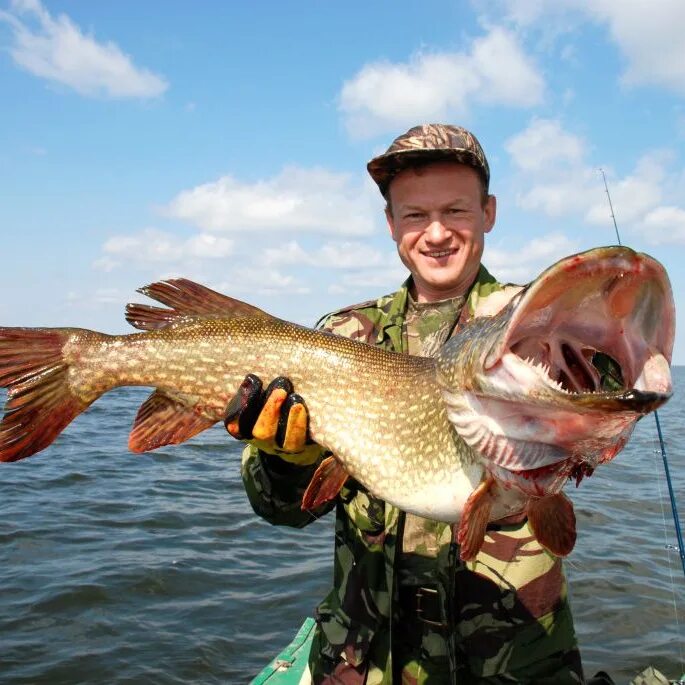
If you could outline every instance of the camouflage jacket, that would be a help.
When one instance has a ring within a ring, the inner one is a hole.
[[[397,603],[397,564],[406,515],[395,507],[369,494],[360,484],[350,478],[336,499],[317,516],[335,507],[336,514],[333,588],[317,609],[317,632],[309,660],[314,682],[389,685],[394,682],[491,684],[508,683],[582,683],[582,673],[560,560],[545,552],[538,544],[526,523],[489,530],[482,550],[473,562],[462,563],[449,525],[424,520],[431,539],[438,541],[431,553],[442,621],[448,626],[447,630],[420,624],[416,658],[406,658],[399,672],[391,627],[399,620],[410,620]],[[248,446],[243,455],[243,480],[254,511],[273,524],[302,527],[316,518],[300,509],[301,496],[315,468],[292,466]],[[323,329],[397,352],[407,352],[403,327],[410,281],[406,282],[396,293],[331,313],[318,322]],[[478,304],[503,288],[482,266],[459,317],[459,324],[471,318]]]

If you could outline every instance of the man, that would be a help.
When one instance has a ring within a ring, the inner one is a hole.
[[[314,683],[426,683],[500,684],[515,682],[561,685],[584,682],[560,560],[540,548],[526,522],[491,524],[482,549],[474,561],[462,563],[452,526],[406,514],[371,495],[359,484],[349,479],[333,502],[315,514],[336,508],[334,587],[317,609],[317,631],[309,661]],[[386,200],[386,220],[401,259],[412,274],[396,293],[338,311],[323,318],[320,327],[338,334],[403,353],[431,355],[472,316],[477,303],[504,289],[480,263],[486,234],[495,226],[496,200],[489,192],[490,171],[484,152],[474,135],[457,126],[424,124],[397,138],[386,152],[368,163],[368,170]],[[253,439],[244,454],[243,479],[254,511],[275,525],[304,526],[316,518],[300,509],[302,494],[322,456],[319,446],[306,444],[306,408],[285,379],[279,379],[262,394],[253,376],[243,384],[227,415],[227,428],[233,436]]]

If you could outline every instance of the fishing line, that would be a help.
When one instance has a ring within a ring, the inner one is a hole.
[[[656,411],[654,412],[661,453],[664,469],[666,476],[673,515],[678,545],[678,550],[685,577],[685,547],[676,504],[671,476],[662,433],[658,415]]]
[[[605,174],[602,168],[599,168],[603,178],[605,189],[608,199],[611,215],[613,222],[619,246],[622,246],[616,219],[607,183]]]
[[[670,474],[670,470],[657,410],[654,414],[661,452],[669,493],[677,541],[677,547],[680,558],[684,576],[685,578],[685,546],[683,539],[673,486]],[[618,228],[605,174],[602,168],[599,168],[603,178],[605,190],[609,203],[611,214],[619,245],[622,245]]]
[[[657,460],[660,450],[655,447],[653,451],[653,463],[660,507],[662,516],[664,539],[664,547],[670,575],[674,614],[675,616],[677,637],[681,637],[681,629],[677,605],[676,585],[670,551],[675,550],[675,546],[669,543],[666,520],[666,513],[663,494],[658,473],[658,465]],[[683,652],[683,642],[680,640],[679,645],[681,666],[685,668],[685,658]]]
[[[662,460],[667,483],[677,542],[675,548],[678,552],[685,577],[685,549],[676,502],[664,440],[657,411],[655,410],[654,415]],[[680,626],[677,609],[675,580],[673,576],[669,551],[675,546],[668,544],[666,533],[667,528],[659,478],[656,478],[662,510],[664,525],[665,544],[668,562],[671,573],[671,585],[673,593],[674,610],[678,632],[680,636]],[[612,202],[605,174],[602,168],[598,168],[601,173],[619,246],[622,245]],[[681,642],[680,649],[681,664],[685,665],[685,659],[683,659],[683,648]]]

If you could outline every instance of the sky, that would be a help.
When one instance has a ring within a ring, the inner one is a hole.
[[[0,230],[2,234],[0,324],[8,326],[76,326],[116,333],[128,331],[123,315],[126,302],[146,300],[134,290],[159,279],[183,275],[281,316],[310,326],[325,312],[394,291],[406,276],[385,223],[382,198],[366,173],[366,162],[414,124],[442,121],[466,126],[480,138],[492,168],[491,190],[498,198],[498,223],[487,237],[484,263],[500,280],[525,283],[562,256],[617,241],[600,169],[604,170],[623,244],[658,258],[670,274],[677,308],[685,297],[685,74],[685,3],[679,0],[498,0],[465,2],[384,0],[342,3],[286,0],[255,2],[168,0],[162,3],[123,0],[112,4],[81,0],[0,0]],[[678,328],[673,363],[685,364],[685,336]]]

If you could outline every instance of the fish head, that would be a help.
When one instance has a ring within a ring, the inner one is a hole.
[[[673,394],[670,367],[674,336],[675,310],[669,279],[662,265],[647,255],[622,247],[602,247],[562,259],[517,293],[496,315],[473,319],[438,352],[437,375],[450,419],[460,436],[477,451],[497,480],[535,496],[557,493],[570,476],[579,481],[598,465],[613,458],[625,445],[637,420],[662,405]]]

